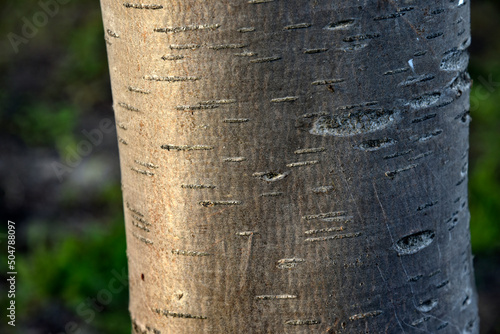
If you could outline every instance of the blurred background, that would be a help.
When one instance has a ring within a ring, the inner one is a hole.
[[[126,251],[116,133],[113,126],[110,132],[104,124],[109,120],[114,122],[104,35],[98,1],[66,0],[57,7],[45,7],[35,0],[3,0],[0,15],[0,209],[1,214],[0,241],[0,306],[3,311],[7,306],[7,220],[15,221],[17,234],[16,255],[17,284],[16,299],[16,328],[6,327],[5,311],[1,312],[0,333],[46,334],[77,333],[131,333],[128,311],[128,287],[126,281]],[[471,94],[471,134],[469,176],[472,246],[475,257],[476,279],[480,297],[481,333],[500,333],[500,167],[500,16],[500,0],[474,0],[472,4],[472,37],[470,72],[473,82]],[[94,145],[85,146],[89,133],[93,133]],[[39,25],[29,27],[30,22]]]

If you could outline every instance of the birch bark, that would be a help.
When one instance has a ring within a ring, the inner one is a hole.
[[[130,311],[136,333],[478,333],[478,320],[469,237],[469,213],[467,203],[468,116],[470,79],[466,71],[470,39],[468,2],[463,0],[419,1],[305,1],[291,0],[151,1],[136,3],[101,0],[106,36],[119,141],[128,248],[130,287]]]

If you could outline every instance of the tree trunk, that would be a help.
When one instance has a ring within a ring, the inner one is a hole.
[[[470,79],[466,71],[470,38],[468,1],[356,1],[240,0],[125,3],[109,0],[101,0],[107,41],[119,139],[128,249],[130,288],[130,309],[135,333],[478,333],[479,328],[469,237],[469,213],[467,203],[468,117]]]

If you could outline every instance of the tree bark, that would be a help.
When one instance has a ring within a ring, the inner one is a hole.
[[[131,311],[134,333],[478,333],[479,328],[469,235],[469,214],[467,202],[468,116],[470,79],[466,71],[470,38],[468,1],[356,1],[240,0],[125,3],[109,0],[101,0],[107,41],[116,119],[118,128],[128,249]]]

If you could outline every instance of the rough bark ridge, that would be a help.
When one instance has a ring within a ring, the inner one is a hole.
[[[130,274],[130,309],[136,333],[478,333],[478,320],[469,241],[469,214],[467,204],[468,117],[470,79],[466,71],[470,39],[468,0],[349,1],[248,0],[199,1],[195,0],[130,3],[102,0],[120,146]]]

